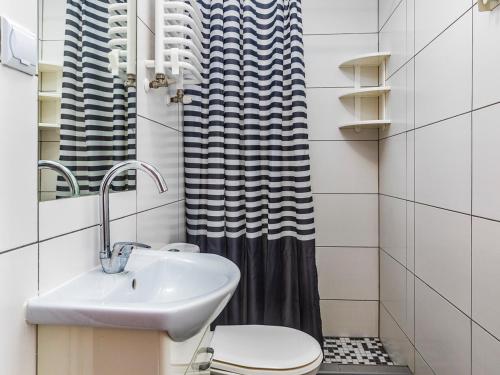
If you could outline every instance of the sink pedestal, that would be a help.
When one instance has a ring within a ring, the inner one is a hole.
[[[186,374],[195,375],[208,373],[197,371],[195,362],[201,362],[206,360],[206,355],[196,355],[201,347],[208,344],[210,333],[208,326],[195,336],[184,342],[174,342],[165,332],[157,331],[114,329],[68,326],[49,326],[39,325],[38,330],[38,375],[182,375]]]

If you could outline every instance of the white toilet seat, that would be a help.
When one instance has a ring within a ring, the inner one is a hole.
[[[213,374],[236,375],[315,375],[323,359],[322,349],[316,340],[309,335],[295,329],[284,327],[251,325],[243,326],[218,326],[214,332],[211,345],[214,350],[214,356],[211,368]]]

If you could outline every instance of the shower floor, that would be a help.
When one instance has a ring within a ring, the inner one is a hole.
[[[324,363],[350,365],[388,365],[392,367],[393,363],[383,346],[379,338],[356,338],[334,337],[324,337]]]

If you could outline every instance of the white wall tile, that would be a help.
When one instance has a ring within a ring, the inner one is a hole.
[[[328,336],[355,337],[374,337],[378,336],[378,302],[366,301],[345,301],[321,300],[321,311],[323,327],[323,335]]]
[[[2,179],[4,183],[0,184],[0,252],[32,243],[37,240],[37,126],[37,78],[14,70],[4,66],[0,66],[0,103],[2,103],[0,113],[0,160],[16,161],[2,164]],[[0,14],[5,7],[0,4]],[[7,5],[7,9],[14,10]],[[36,4],[33,5],[36,13]]]
[[[406,268],[400,264],[382,250],[380,252],[380,299],[381,303],[401,328],[406,321],[406,307],[407,303],[406,298]]]
[[[472,208],[473,214],[484,217],[500,220],[500,195],[498,194],[500,187],[500,171],[498,167],[498,162],[500,155],[500,147],[498,147],[500,140],[500,129],[498,125],[500,113],[500,105],[496,105],[473,112],[473,143],[472,147],[473,157],[473,165],[472,169],[473,173],[473,197]]]
[[[99,195],[87,196],[42,202],[39,205],[39,239],[44,240],[67,233],[89,227],[100,223],[99,208]],[[128,192],[110,193],[110,216],[111,220],[133,214],[137,211],[136,202],[136,191],[126,191]]]
[[[167,183],[168,189],[167,193],[159,194],[155,183],[149,176],[143,173],[138,172],[137,200],[138,211],[141,211],[176,201],[179,199],[179,152],[178,148],[179,142],[179,132],[166,126],[153,122],[141,117],[138,118],[137,145],[137,155],[138,159],[152,164],[159,170]]]
[[[137,3],[137,15],[140,20],[149,28],[154,31],[155,29],[155,0],[142,0]]]
[[[487,332],[476,324],[472,322],[472,375],[489,375],[497,373],[500,368],[500,341],[492,336]]]
[[[25,303],[30,298],[36,296],[37,292],[38,266],[38,245],[33,245],[0,255],[0,302],[0,330],[1,334],[0,343],[0,373],[7,375],[36,375],[36,327],[28,324],[25,320]]]
[[[497,298],[500,285],[500,273],[497,268],[500,263],[500,223],[483,219],[473,218],[472,225],[472,305],[473,319],[486,329],[500,339],[500,300]]]
[[[304,34],[324,34],[347,33],[377,33],[377,13],[378,7],[377,0],[355,0],[347,2],[334,1],[330,0],[315,0],[313,1],[305,1],[302,6]]]
[[[500,94],[498,88],[500,85],[500,69],[492,68],[500,66],[500,33],[497,31],[500,30],[500,18],[498,15],[498,9],[492,12],[479,12],[476,5],[473,10],[474,16],[474,53],[474,108],[476,108],[500,101]]]
[[[391,87],[391,91],[387,95],[387,106],[386,108],[387,112],[386,117],[391,120],[391,125],[385,130],[381,130],[381,137],[385,137],[406,131],[408,126],[407,121],[407,98],[408,94],[407,85],[407,66],[404,66],[387,80],[387,85]]]
[[[471,109],[472,83],[472,16],[469,12],[446,31],[415,57],[415,76],[416,126],[418,127],[463,113]],[[428,23],[432,21],[428,19],[433,17],[435,11],[431,11],[424,22]],[[432,7],[437,2],[428,0],[422,2]],[[442,6],[449,7],[449,3],[438,3]],[[457,0],[456,3],[463,2]]]
[[[369,246],[374,247],[378,246],[378,196],[374,194],[367,195],[363,194],[315,194],[314,199],[316,230],[317,235],[316,240],[316,246]]]
[[[415,260],[414,256],[415,256],[415,203],[406,201],[406,266],[410,271],[414,272]]]
[[[99,262],[98,258],[99,246],[99,231],[97,226],[96,226],[40,243],[39,287],[40,293],[44,293],[77,276],[98,266]]]
[[[310,142],[311,176],[313,193],[378,193],[378,141],[313,141]]]
[[[473,4],[472,0],[455,0],[451,2],[438,2],[431,0],[415,0],[415,37],[416,51],[420,50],[428,44],[434,38],[460,17]]]
[[[64,40],[65,31],[66,9],[66,0],[46,0],[43,1],[42,32],[41,38],[45,40]]]
[[[422,357],[418,352],[415,352],[415,370],[414,375],[435,375],[435,374]]]
[[[355,99],[347,99],[339,100],[339,96],[347,90],[340,88],[311,88],[306,90],[309,139],[312,140],[378,140],[378,132],[375,128],[371,130],[367,129],[359,133],[352,130],[341,130],[338,128],[340,124],[344,124],[355,120]],[[378,100],[374,98],[364,98],[362,101],[362,119],[366,120],[378,117]]]
[[[156,248],[159,248],[169,243],[178,242],[179,240],[179,219],[178,215],[179,211],[179,204],[184,204],[184,202],[176,202],[161,207],[138,213],[137,218],[137,239],[139,242],[146,243]]]
[[[375,52],[378,51],[377,34],[341,34],[337,35],[305,35],[304,39],[306,75],[306,84],[308,88],[315,87],[354,87],[353,79],[354,73],[352,68],[346,69],[339,69],[338,65],[342,62],[351,58],[356,55]],[[362,83],[365,85],[378,85],[378,76],[371,70],[369,74],[365,74]]]
[[[0,15],[7,17],[13,21],[34,33],[37,33],[37,12],[38,8],[37,4],[37,0],[27,0],[22,3],[23,6],[19,6],[20,4],[15,1],[2,1],[0,4]]]
[[[380,310],[380,337],[385,349],[390,356],[393,362],[397,365],[414,367],[414,348],[409,340],[401,329],[389,314],[382,304]]]
[[[395,136],[384,139],[379,142],[379,164],[380,186],[380,193],[389,195],[404,199],[406,196],[406,134],[402,133]]]
[[[415,274],[470,316],[471,286],[471,233],[470,216],[417,204],[415,208]]]
[[[407,0],[403,0],[396,8],[386,24],[382,28],[379,35],[379,50],[392,52],[387,64],[387,74],[390,76],[406,62],[409,58],[407,48],[407,16],[406,14]]]
[[[389,18],[394,11],[396,7],[400,4],[402,0],[379,0],[379,27],[382,28]]]
[[[59,40],[44,40],[42,42],[41,59],[45,61],[49,61],[54,63],[58,63],[63,64],[64,48],[64,42]]]
[[[416,130],[415,137],[415,201],[462,212],[470,213],[471,209],[471,115],[468,114]]]
[[[406,198],[410,200],[415,200],[415,131],[411,131],[406,133]]]
[[[406,264],[406,219],[407,215],[406,208],[406,201],[399,199],[381,195],[379,199],[380,221],[380,247],[382,248],[389,254],[399,262],[404,265]]]
[[[378,262],[378,248],[334,247],[318,247],[316,250],[316,257],[318,270],[320,298],[324,299],[369,300],[378,300],[378,281],[379,277],[378,272],[379,267]]]
[[[416,348],[437,375],[470,375],[471,367],[470,353],[471,349],[471,343],[470,320],[441,297],[417,279],[415,301],[416,311],[415,320],[416,327],[415,336]]]

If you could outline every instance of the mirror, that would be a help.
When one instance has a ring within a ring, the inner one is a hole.
[[[73,196],[68,183],[68,178],[54,171],[46,161],[58,162],[75,176],[79,186],[79,195],[97,194],[104,174],[114,165],[124,160],[136,158],[136,0],[39,0],[39,61],[38,68],[39,80],[38,95],[39,101],[38,112],[39,157],[40,163],[50,168],[39,168],[39,202]],[[112,191],[123,191],[135,189],[136,183],[135,170],[114,179]]]

